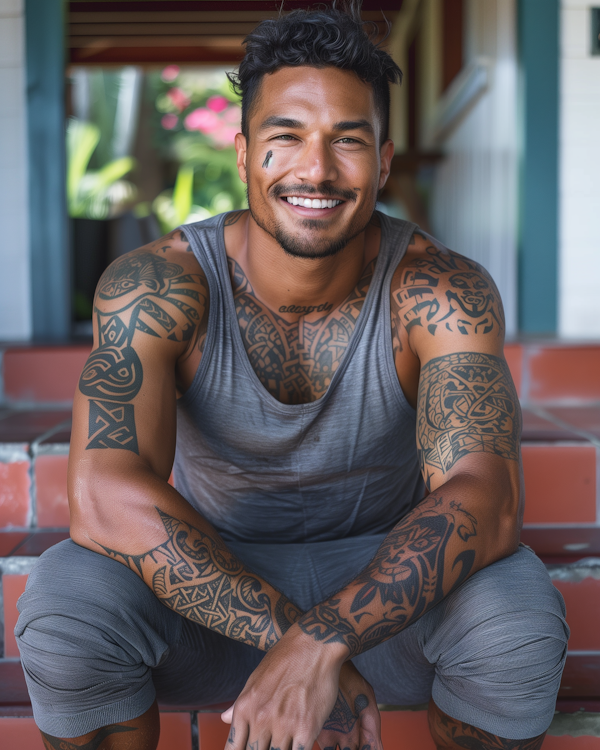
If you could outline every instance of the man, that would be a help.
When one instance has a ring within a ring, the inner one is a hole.
[[[72,538],[43,554],[29,581],[16,630],[36,717],[46,748],[155,749],[158,735],[157,700],[178,705],[234,704],[222,717],[231,724],[228,750],[302,750],[318,737],[322,748],[381,748],[377,702],[411,705],[429,701],[430,726],[437,748],[539,748],[551,719],[566,649],[567,632],[562,602],[536,556],[518,543],[522,506],[518,400],[503,355],[504,318],[498,293],[485,271],[409,225],[373,212],[389,172],[394,145],[387,138],[390,82],[399,81],[400,71],[385,52],[371,44],[355,8],[293,13],[260,25],[250,37],[236,83],[243,96],[243,131],[236,140],[240,176],[248,185],[249,209],[185,227],[114,262],[99,283],[95,302],[94,345],[75,398],[69,481]],[[174,460],[175,489],[167,483]]]

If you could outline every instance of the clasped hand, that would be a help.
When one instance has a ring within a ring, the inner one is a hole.
[[[338,746],[343,750],[381,750],[380,719],[372,688],[349,661],[344,661],[349,651],[341,644],[321,644],[294,625],[267,654],[251,675],[234,705],[221,715],[224,722],[232,724],[225,750],[311,750],[316,739],[323,750],[334,750]]]

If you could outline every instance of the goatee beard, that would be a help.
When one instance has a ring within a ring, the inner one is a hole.
[[[292,235],[280,224],[270,227],[257,215],[253,209],[249,191],[247,193],[250,214],[257,225],[276,240],[286,254],[294,258],[313,259],[325,258],[334,256],[341,252],[348,244],[352,240],[366,228],[368,221],[361,228],[348,227],[347,233],[331,241],[317,245],[314,240],[300,238]],[[316,219],[306,219],[300,224],[308,229],[320,229],[323,225],[323,221]]]

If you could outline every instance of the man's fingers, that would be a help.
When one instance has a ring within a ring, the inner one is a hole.
[[[363,726],[360,732],[359,739],[358,750],[383,750],[381,739],[380,728],[375,732],[373,732]]]
[[[224,723],[231,724],[233,719],[233,713],[235,705],[235,702],[234,704],[221,714],[221,719]]]
[[[343,749],[345,746],[352,747],[352,750],[356,750],[357,746],[355,741],[351,745],[347,742],[348,738],[334,733],[322,732],[319,736],[317,741],[321,750],[335,750],[339,747]]]
[[[245,750],[247,738],[248,738],[248,724],[236,717],[232,707],[223,713],[228,714],[231,710],[232,716],[230,720],[231,725],[227,741],[226,740],[225,750]]]
[[[293,745],[291,746],[291,750],[312,750],[316,738],[308,739],[298,738],[294,738]]]
[[[291,735],[283,738],[271,738],[271,742],[268,750],[291,750],[292,746],[292,740]]]

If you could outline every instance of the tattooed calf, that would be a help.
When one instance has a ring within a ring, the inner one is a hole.
[[[136,727],[132,727],[116,724],[101,728],[92,739],[83,745],[75,744],[67,740],[54,737],[42,732],[42,737],[47,750],[98,750],[106,738],[112,735],[120,733],[137,731]]]

